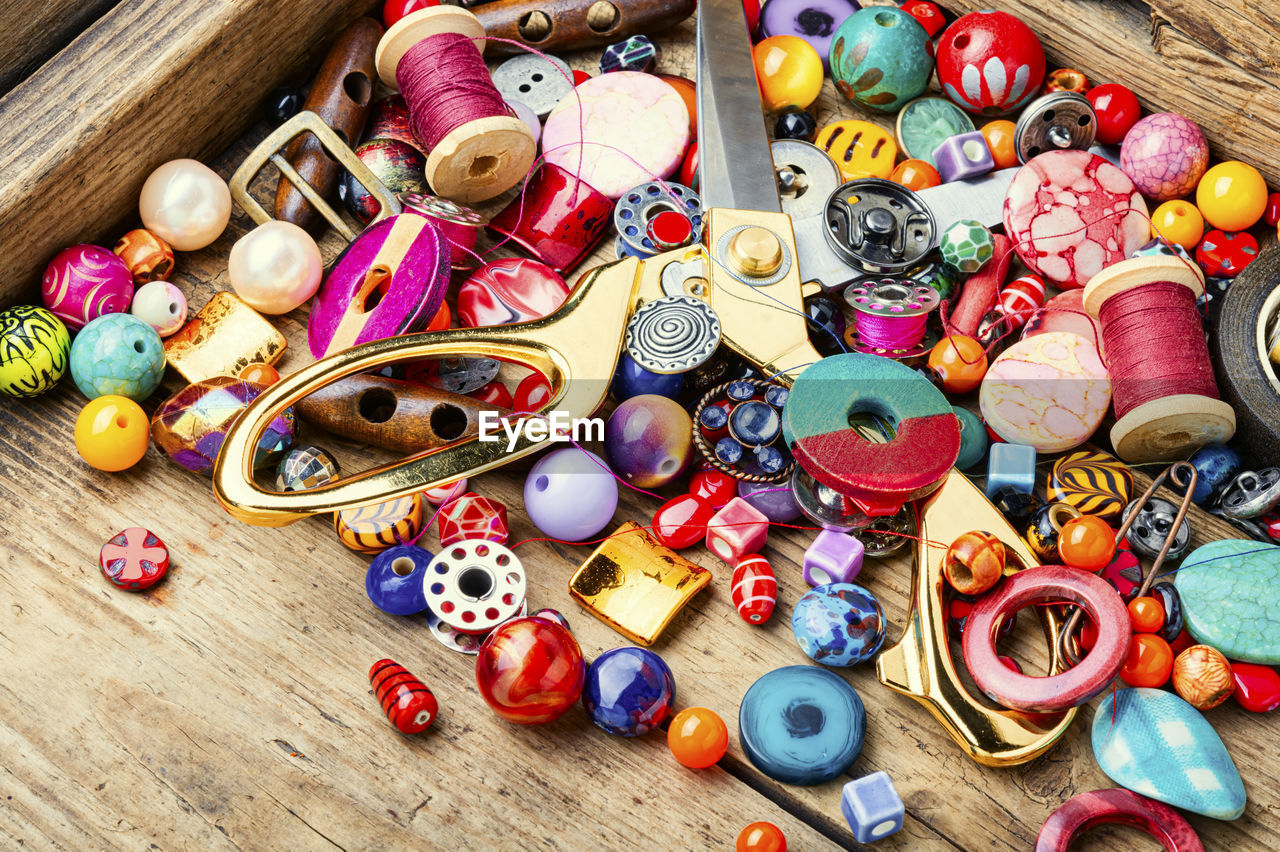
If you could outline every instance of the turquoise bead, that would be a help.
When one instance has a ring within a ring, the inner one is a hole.
[[[109,394],[120,395],[139,402],[151,395],[160,384],[165,369],[165,355],[161,339],[152,326],[128,313],[117,313],[102,316],[89,322],[76,336],[70,351],[70,366],[73,379],[82,393],[90,399]]]
[[[1280,665],[1280,548],[1253,541],[1230,539],[1211,542],[1194,550],[1187,556],[1175,577],[1174,584],[1182,602],[1186,628],[1197,641],[1219,649],[1228,659],[1268,665]]]
[[[978,464],[986,454],[989,443],[989,438],[985,428],[978,416],[968,409],[960,406],[953,406],[953,410],[961,424],[961,446],[955,465],[959,470],[966,470]]]
[[[1115,782],[1139,794],[1215,819],[1234,820],[1244,812],[1246,792],[1235,764],[1211,724],[1195,708],[1175,694],[1152,688],[1121,689],[1103,699],[1094,716],[1091,734],[1094,754],[1100,768]]]
[[[907,102],[923,94],[934,69],[933,49],[927,32],[909,13],[893,7],[875,7],[857,11],[842,23],[833,37],[829,55],[831,73],[837,88],[847,99],[865,107],[886,112],[895,112]]]

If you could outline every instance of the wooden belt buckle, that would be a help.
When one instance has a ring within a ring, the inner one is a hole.
[[[263,224],[274,219],[249,192],[249,185],[268,163],[274,164],[282,174],[347,242],[354,241],[356,234],[341,217],[286,159],[281,151],[295,138],[309,131],[318,140],[324,150],[355,178],[378,202],[379,210],[370,225],[403,211],[401,203],[357,156],[351,148],[314,112],[304,110],[288,120],[259,143],[235,171],[230,182],[232,197],[256,224]]]

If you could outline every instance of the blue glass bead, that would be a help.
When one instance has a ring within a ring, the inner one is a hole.
[[[70,350],[70,367],[74,381],[83,394],[90,399],[109,394],[121,395],[136,401],[142,401],[151,395],[160,384],[165,368],[165,356],[161,338],[150,324],[127,313],[103,315],[84,326],[75,337]]]
[[[873,594],[862,586],[851,583],[829,583],[815,587],[801,597],[793,610],[792,625],[795,638],[800,647],[811,659],[828,666],[849,667],[870,659],[879,651],[885,637],[885,621],[881,606]]]
[[[1209,505],[1241,471],[1242,463],[1238,454],[1228,446],[1220,444],[1210,444],[1196,451],[1189,461],[1196,468],[1197,480],[1191,499],[1198,505]]]
[[[757,400],[750,400],[736,405],[729,416],[729,430],[731,435],[742,444],[755,447],[771,444],[781,432],[781,416],[777,409],[765,402]]]
[[[775,123],[774,132],[775,139],[788,139],[812,142],[817,132],[817,122],[815,117],[810,113],[798,107],[793,106],[785,109],[780,113]]]
[[[429,551],[413,545],[399,545],[383,551],[375,556],[366,574],[366,592],[371,602],[380,609],[392,615],[411,615],[427,610],[427,605],[423,580],[433,556]]]
[[[742,460],[744,452],[743,446],[733,438],[727,437],[717,441],[714,449],[716,458],[727,465],[735,465]]]
[[[1002,486],[1012,486],[1024,493],[1033,493],[1035,481],[1036,449],[1025,445],[998,442],[990,446],[986,487],[986,495],[990,500]]]
[[[1025,534],[1028,525],[1032,517],[1041,505],[1040,500],[1032,493],[1025,492],[1012,485],[1004,485],[997,489],[995,493],[988,498],[1005,517],[1019,534]]]
[[[654,394],[676,399],[684,388],[684,375],[680,373],[672,374],[659,374],[648,370],[639,365],[630,355],[624,352],[620,358],[612,380],[611,391],[616,400],[620,402],[632,397],[645,394]]]
[[[713,433],[723,428],[727,425],[729,418],[728,412],[720,406],[716,405],[709,405],[704,408],[699,417],[699,421],[702,428]]]
[[[765,392],[765,401],[770,405],[780,410],[784,407],[789,397],[789,389],[781,386],[769,386]]]
[[[737,487],[739,496],[767,517],[772,522],[789,522],[801,516],[801,509],[795,498],[793,490],[787,482],[777,483],[766,482],[762,483],[739,480]]]
[[[780,782],[801,785],[820,784],[838,777],[849,768],[861,752],[865,736],[865,708],[856,691],[841,677],[827,670],[806,665],[779,668],[762,676],[749,688],[740,705],[739,734],[742,749],[754,765],[767,776]]]
[[[955,464],[956,469],[966,470],[978,464],[986,454],[990,442],[986,430],[978,416],[968,409],[960,406],[953,406],[953,411],[961,423],[961,448]]]
[[[904,804],[889,775],[881,770],[849,782],[842,788],[841,809],[858,843],[869,843],[897,832],[902,828],[905,812]]]
[[[675,684],[672,672],[659,655],[647,649],[632,647],[622,647],[602,653],[588,668],[582,694],[582,702],[585,710],[597,726],[609,733],[625,737],[641,736],[660,726],[672,712],[675,695]]]
[[[755,447],[754,454],[754,461],[760,472],[766,475],[776,474],[783,470],[788,464],[788,458],[777,448],[770,446]]]
[[[734,403],[738,403],[750,400],[755,396],[756,390],[755,385],[747,381],[732,381],[726,389],[726,395],[729,400]]]

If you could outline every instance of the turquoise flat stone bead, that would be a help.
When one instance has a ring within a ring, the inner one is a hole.
[[[1219,649],[1228,659],[1270,665],[1280,664],[1280,548],[1253,541],[1229,539],[1211,542],[1194,550],[1184,561],[1175,578],[1175,586],[1182,601],[1186,628],[1197,641]]]
[[[1139,794],[1215,819],[1234,820],[1242,814],[1246,801],[1245,788],[1233,761],[1213,727],[1196,709],[1175,694],[1152,688],[1121,689],[1101,701],[1092,724],[1092,747],[1099,766],[1115,782]]]

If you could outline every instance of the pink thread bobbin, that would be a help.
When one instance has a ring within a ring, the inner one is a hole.
[[[416,137],[429,150],[424,175],[435,194],[462,203],[484,201],[510,189],[526,175],[534,162],[537,144],[529,127],[509,110],[493,84],[482,58],[485,32],[478,19],[466,9],[450,6],[438,6],[414,12],[394,24],[380,40],[375,56],[379,77],[387,85],[403,93]]]
[[[846,341],[854,351],[899,359],[906,359],[923,355],[932,345],[925,339],[928,314],[939,305],[938,292],[924,283],[908,279],[882,278],[855,281],[844,290],[844,299],[855,310],[855,323],[845,331]]]

